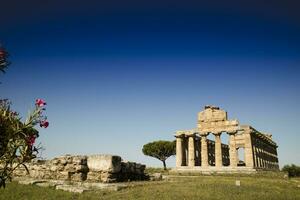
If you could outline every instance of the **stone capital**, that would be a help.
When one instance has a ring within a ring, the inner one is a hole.
[[[199,132],[200,137],[201,136],[204,136],[205,137],[209,135],[209,132]]]
[[[237,131],[231,131],[226,133],[230,134],[228,135],[236,135],[237,133]]]
[[[182,135],[174,135],[175,139],[176,138],[184,139],[186,137],[183,133]]]
[[[190,131],[186,131],[185,134],[186,137],[194,137],[196,133],[194,132],[196,131],[191,130]]]
[[[216,132],[214,133],[213,134],[213,135],[218,136],[219,136],[223,133],[221,132]]]
[[[175,134],[176,139],[178,137],[184,137],[185,136],[185,132],[183,131],[176,131]]]
[[[192,137],[193,138],[197,135],[193,134],[189,134],[191,135],[187,135],[185,136],[189,138]]]

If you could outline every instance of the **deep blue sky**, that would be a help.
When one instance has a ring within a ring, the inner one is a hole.
[[[251,1],[242,3],[213,1],[212,3],[200,3],[196,1],[179,2],[175,1],[110,1],[106,4],[99,1],[63,1],[53,2],[11,1],[1,3],[1,13],[0,41],[11,54],[10,59],[12,63],[6,75],[1,75],[0,97],[11,99],[16,110],[26,113],[37,97],[47,99],[50,128],[41,131],[40,141],[46,149],[42,155],[49,158],[67,153],[82,154],[111,153],[120,155],[125,159],[142,162],[154,166],[160,165],[159,161],[144,156],[141,151],[142,145],[150,141],[161,139],[172,140],[174,132],[179,129],[187,129],[196,127],[196,114],[207,104],[215,104],[228,111],[230,117],[239,119],[242,124],[250,124],[259,130],[272,133],[275,140],[279,145],[280,164],[294,163],[300,164],[299,136],[300,112],[299,104],[300,68],[300,5],[294,1],[273,1],[262,3]],[[169,164],[174,165],[174,159],[170,159]]]

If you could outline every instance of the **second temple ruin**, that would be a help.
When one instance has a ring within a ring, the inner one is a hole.
[[[272,135],[262,133],[248,125],[240,125],[237,120],[229,120],[227,116],[227,112],[215,106],[205,106],[205,110],[198,113],[198,119],[197,128],[191,130],[177,131],[175,136],[176,138],[176,171],[196,171],[205,172],[254,172],[260,170],[279,170],[277,151],[277,145],[272,139]],[[221,135],[227,134],[229,138],[228,144],[223,144],[221,141]],[[238,151],[244,154],[244,161],[240,160]],[[215,140],[209,140],[208,137],[211,133],[214,136]]]

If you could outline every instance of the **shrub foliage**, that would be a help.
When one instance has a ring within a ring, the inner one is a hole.
[[[282,169],[282,171],[287,172],[290,178],[291,177],[300,177],[300,166],[294,165],[296,164],[292,164],[290,165],[285,165]]]
[[[11,179],[13,172],[18,166],[22,165],[26,168],[25,163],[37,157],[38,151],[41,147],[34,146],[35,140],[39,136],[38,132],[34,127],[39,124],[41,128],[42,127],[47,128],[49,124],[46,117],[42,114],[45,109],[46,102],[41,99],[37,99],[35,103],[35,108],[28,116],[24,123],[22,122],[19,114],[11,109],[11,102],[7,99],[0,99],[0,188],[5,186],[6,181]],[[0,72],[4,73],[7,68],[8,64],[7,58],[8,54],[4,49],[0,47]]]

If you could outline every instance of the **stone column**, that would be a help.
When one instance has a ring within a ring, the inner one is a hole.
[[[269,169],[271,164],[270,160],[270,156],[268,147],[267,147],[265,152],[266,154],[266,159],[267,163],[266,161],[267,165],[268,170]]]
[[[272,161],[273,167],[273,169],[276,169],[276,157],[275,150],[273,149],[275,149],[273,145],[272,147],[272,156],[273,160],[272,158],[273,163]]]
[[[230,167],[237,167],[237,153],[236,149],[235,136],[236,133],[229,133],[230,136],[229,141],[229,149],[230,147],[229,151],[230,163]]]
[[[182,150],[183,143],[182,136],[176,136],[176,167],[181,167],[183,163],[183,159],[182,161],[183,155],[182,155],[183,153],[183,148]]]
[[[260,149],[260,145],[258,140],[254,135],[255,139],[254,137],[255,145],[254,143],[255,147],[255,152],[256,166],[257,168],[261,168],[261,160],[260,156],[261,158]]]
[[[188,166],[192,167],[195,166],[195,146],[194,135],[190,135],[188,138]]]
[[[254,161],[253,159],[254,163],[254,167],[257,167],[256,152],[256,150],[255,145],[252,145],[253,153],[253,157]]]
[[[255,138],[255,146],[256,148],[255,147],[256,151],[257,167],[260,168],[261,168],[261,161],[260,156],[261,158],[260,151],[260,146],[259,142],[257,138]]]
[[[208,167],[208,155],[207,140],[207,135],[209,134],[201,134],[201,166],[204,167]]]
[[[218,167],[222,167],[222,154],[221,139],[220,137],[221,133],[214,133],[215,135],[215,166]]]
[[[267,168],[266,156],[265,151],[265,147],[263,143],[262,144],[261,148],[261,152],[262,158],[263,168]]]
[[[252,167],[253,169],[254,165],[254,153],[252,148],[251,131],[249,128],[247,131],[246,129],[244,133],[245,147],[244,151],[245,161],[246,167]]]
[[[264,165],[264,157],[262,147],[262,146],[261,144],[259,149],[260,153],[260,167],[262,168],[266,167]]]
[[[262,151],[263,153],[263,158],[264,168],[267,168],[267,159],[265,150],[265,146]]]

